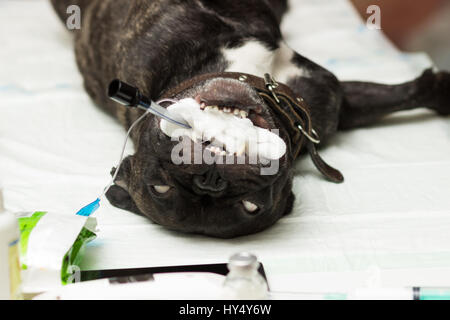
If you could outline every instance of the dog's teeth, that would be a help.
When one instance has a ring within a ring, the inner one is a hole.
[[[246,144],[244,144],[246,143],[242,144],[238,150],[237,149],[236,155],[238,156],[242,156],[245,152],[246,148]]]
[[[244,111],[240,111],[240,114],[242,118],[247,118],[248,114],[248,113]]]
[[[233,112],[234,115],[239,115],[240,114],[240,110],[237,108],[235,108]]]
[[[206,111],[210,111],[212,108],[209,106],[207,106],[203,109]]]
[[[230,108],[226,108],[226,107],[222,110],[226,113],[230,113],[231,111],[231,109]]]
[[[219,110],[218,106],[214,106],[213,105],[212,110],[218,111]]]
[[[206,105],[203,101],[200,105],[200,109],[202,109],[202,111],[205,107]]]

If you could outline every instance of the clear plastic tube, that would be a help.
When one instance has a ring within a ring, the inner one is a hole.
[[[125,151],[130,135],[132,131],[137,125],[140,122],[149,114],[150,114],[150,110],[146,109],[148,110],[142,115],[132,124],[128,130],[120,155],[119,160],[116,166],[116,169],[110,181],[105,187],[98,198],[99,201],[104,197],[106,193],[114,183],[120,169],[124,156]],[[157,104],[166,103],[166,102],[175,103],[178,101],[174,99],[163,99],[159,101],[158,100]]]

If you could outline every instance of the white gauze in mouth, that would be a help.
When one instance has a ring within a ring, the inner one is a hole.
[[[161,130],[169,137],[178,139],[183,136],[188,136],[193,142],[210,142],[207,148],[214,153],[222,155],[231,155],[235,154],[239,156],[246,154],[250,157],[258,157],[270,160],[279,160],[286,152],[286,144],[277,134],[268,130],[253,125],[250,119],[237,113],[229,112],[225,112],[216,107],[206,107],[203,111],[198,102],[191,98],[179,100],[167,108],[170,112],[179,116],[185,120],[193,129],[188,129],[180,127],[161,118],[160,126]]]

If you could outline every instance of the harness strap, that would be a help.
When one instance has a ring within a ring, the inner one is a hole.
[[[313,127],[309,108],[303,99],[295,94],[287,85],[277,82],[268,74],[263,78],[244,73],[230,72],[222,72],[220,73],[210,73],[197,76],[183,82],[177,86],[165,92],[161,98],[171,98],[184,91],[201,82],[216,78],[225,78],[238,80],[246,83],[253,87],[276,115],[287,125],[287,129],[291,143],[292,155],[294,160],[298,158],[303,148],[306,147],[313,162],[317,169],[329,180],[336,183],[341,183],[344,179],[343,175],[337,170],[327,164],[319,155],[315,146],[321,142]]]

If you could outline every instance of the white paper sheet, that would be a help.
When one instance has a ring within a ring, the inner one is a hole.
[[[293,213],[269,229],[259,234],[230,240],[222,240],[171,232],[142,218],[115,208],[103,201],[97,214],[99,229],[98,238],[89,245],[83,265],[84,269],[198,264],[225,262],[232,253],[245,250],[255,253],[264,264],[272,289],[290,291],[308,288],[353,287],[364,285],[371,273],[366,270],[379,270],[384,285],[450,285],[450,123],[448,118],[439,118],[424,109],[393,116],[372,127],[338,134],[331,145],[321,152],[325,160],[342,171],[346,179],[345,184],[337,185],[325,182],[307,158],[298,162],[294,188],[297,199]],[[76,67],[70,37],[45,0],[0,0],[0,62],[0,181],[3,185],[7,209],[13,211],[46,210],[56,212],[76,211],[94,199],[109,180],[109,171],[117,160],[125,133],[118,123],[93,105],[82,87],[82,79]],[[398,52],[379,32],[366,29],[346,0],[296,0],[283,25],[288,43],[295,49],[335,72],[343,80],[367,80],[393,83],[412,79],[431,63],[423,54],[409,55]]]

